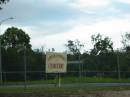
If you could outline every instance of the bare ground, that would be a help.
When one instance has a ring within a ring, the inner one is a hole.
[[[128,91],[97,91],[88,93],[76,94],[77,93],[73,94],[52,94],[38,93],[0,93],[0,97],[130,97],[130,90],[126,90]]]

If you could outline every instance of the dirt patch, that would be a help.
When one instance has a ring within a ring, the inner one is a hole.
[[[78,94],[51,94],[37,93],[0,93],[0,97],[130,97],[130,91],[97,91],[95,92],[88,93]]]

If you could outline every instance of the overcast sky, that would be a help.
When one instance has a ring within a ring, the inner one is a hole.
[[[10,2],[4,6],[4,9],[0,11],[0,21],[9,17],[13,17],[16,19],[4,22],[1,26],[2,34],[6,29],[7,28],[13,26],[15,26],[22,29],[27,33],[28,33],[31,38],[31,42],[33,49],[37,48],[41,48],[41,46],[45,46],[46,49],[53,48],[57,51],[64,51],[65,49],[64,43],[65,44],[66,44],[68,40],[73,40],[77,39],[86,45],[86,50],[88,50],[92,48],[91,37],[91,35],[95,34],[100,33],[105,36],[109,36],[114,43],[114,49],[122,47],[121,42],[121,35],[125,33],[126,32],[130,32],[130,0],[10,0]]]

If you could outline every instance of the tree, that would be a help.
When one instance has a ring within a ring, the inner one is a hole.
[[[9,0],[0,0],[0,9],[2,9],[2,5],[7,3]]]
[[[15,27],[11,27],[10,29],[9,27],[1,37],[1,43],[3,47],[8,48],[16,48],[23,47],[23,46],[27,48],[31,48],[30,39],[31,38],[27,35],[29,34],[27,34],[21,29],[19,29]]]
[[[97,55],[103,53],[107,53],[112,51],[113,53],[113,43],[109,37],[102,38],[102,35],[98,34],[99,35],[94,36],[96,35],[92,35],[91,37],[93,45],[94,43],[94,47],[91,51],[91,54]]]
[[[126,52],[130,51],[130,33],[127,33],[126,31],[125,35],[122,35],[122,41],[121,41],[123,45],[125,50],[126,50]]]
[[[77,54],[81,54],[81,50],[83,46],[84,47],[85,46],[81,43],[80,42],[79,40],[74,40],[76,41],[69,40],[67,44],[64,45],[68,48],[69,52],[75,55]]]

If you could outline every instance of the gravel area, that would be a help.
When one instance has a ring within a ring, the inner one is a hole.
[[[128,91],[98,91],[89,93],[77,94],[51,94],[37,93],[0,93],[0,97],[130,97],[130,90]]]

